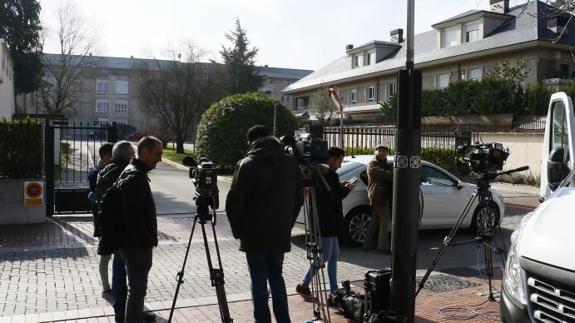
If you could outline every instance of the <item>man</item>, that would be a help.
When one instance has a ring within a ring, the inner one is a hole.
[[[101,224],[98,217],[98,201],[96,191],[96,185],[98,172],[111,162],[112,158],[113,143],[104,143],[99,147],[98,152],[100,159],[97,164],[89,170],[88,177],[90,191],[87,198],[91,201],[92,205],[94,228],[93,237],[101,237]],[[103,290],[102,295],[104,297],[109,297],[111,290],[108,277],[108,267],[111,257],[112,256],[101,256],[99,263],[99,271]]]
[[[376,248],[386,254],[391,254],[389,234],[391,219],[390,209],[391,201],[393,174],[393,169],[387,164],[388,147],[384,146],[379,146],[375,148],[375,156],[369,163],[367,168],[368,182],[368,195],[372,211],[372,215],[364,245],[364,249],[371,249]]]
[[[343,225],[343,214],[342,201],[349,193],[354,188],[354,184],[347,182],[340,182],[336,170],[340,168],[344,158],[344,151],[337,147],[331,147],[328,151],[327,165],[323,165],[320,169],[323,179],[319,179],[315,187],[317,202],[318,215],[321,239],[323,261],[327,263],[327,269],[331,293],[338,289],[337,280],[337,262],[339,255],[339,249],[338,234],[342,231]],[[312,297],[309,287],[312,279],[315,274],[316,264],[312,264],[303,278],[301,284],[296,285],[296,291],[306,299]]]
[[[113,158],[110,164],[108,165],[98,173],[98,179],[96,187],[96,192],[99,200],[101,200],[104,194],[119,177],[121,173],[129,163],[135,154],[132,144],[126,141],[120,141],[114,145],[112,153]],[[127,294],[126,276],[125,264],[118,251],[114,255],[112,267],[112,288],[113,304],[116,322],[124,322],[126,298]],[[144,318],[147,322],[156,318],[151,314],[145,314]]]
[[[152,258],[153,248],[157,246],[158,241],[157,234],[157,222],[155,205],[149,182],[148,172],[155,168],[157,163],[161,161],[162,153],[162,142],[155,137],[147,136],[141,139],[137,146],[137,158],[133,159],[121,174],[117,182],[122,209],[121,211],[122,221],[125,227],[125,234],[122,238],[120,256],[124,260],[128,279],[128,290],[126,304],[125,323],[141,322],[143,317],[144,299],[146,294],[148,275],[152,265]]]
[[[272,297],[274,315],[278,323],[286,323],[290,322],[285,284],[282,274],[284,254],[290,251],[290,244],[291,231],[303,202],[303,195],[299,168],[295,159],[285,154],[283,147],[277,139],[273,137],[269,128],[259,125],[248,129],[247,138],[250,149],[246,157],[239,162],[236,168],[226,203],[226,211],[234,237],[241,240],[240,250],[245,252],[251,280],[252,301],[254,306],[255,323],[271,323],[271,317],[268,305],[268,293],[267,284],[269,281]]]

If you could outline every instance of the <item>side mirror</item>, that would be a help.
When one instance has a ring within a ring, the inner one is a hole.
[[[197,165],[196,161],[191,157],[189,155],[182,160],[183,165],[187,166],[188,167],[196,167]]]
[[[564,148],[559,147],[552,150],[549,155],[549,159],[547,162],[547,166],[548,182],[551,189],[554,190],[556,189],[559,182],[563,180],[564,172],[563,155],[564,157]]]

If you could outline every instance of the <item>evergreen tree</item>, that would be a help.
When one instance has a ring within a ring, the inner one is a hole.
[[[39,34],[41,30],[39,14],[40,14],[40,5],[37,0],[4,0],[0,2],[0,38],[4,39],[9,47],[10,53],[14,63],[15,79],[15,87],[16,93],[28,93],[38,89],[41,83],[42,65],[40,55],[42,50],[42,46]]]
[[[242,29],[238,18],[236,21],[236,30],[226,34],[226,38],[233,44],[228,48],[222,46],[221,54],[224,62],[229,79],[230,93],[240,93],[253,92],[258,90],[263,83],[263,78],[259,73],[259,69],[254,65],[256,56],[259,48],[253,47],[250,50],[246,30]]]

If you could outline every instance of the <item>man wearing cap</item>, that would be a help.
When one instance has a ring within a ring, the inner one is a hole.
[[[285,284],[282,274],[284,254],[290,251],[290,244],[291,231],[303,202],[303,195],[299,167],[295,159],[285,154],[283,147],[268,127],[257,125],[249,129],[247,135],[249,150],[245,158],[238,162],[226,203],[226,212],[235,238],[240,240],[240,250],[245,252],[251,280],[251,289],[255,323],[271,323],[271,317],[268,305],[268,281],[271,291],[274,316],[278,323],[290,322]]]
[[[393,169],[387,164],[388,147],[379,145],[375,149],[375,156],[369,163],[367,168],[368,182],[368,195],[372,209],[372,216],[369,225],[364,245],[364,249],[371,249],[376,248],[384,253],[388,254],[391,252],[390,247],[390,239],[389,235],[391,219],[390,209],[393,186]]]

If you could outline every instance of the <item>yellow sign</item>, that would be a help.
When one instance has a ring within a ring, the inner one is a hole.
[[[35,181],[25,181],[24,184],[24,206],[41,206],[43,203],[43,195],[44,191],[43,182]]]

